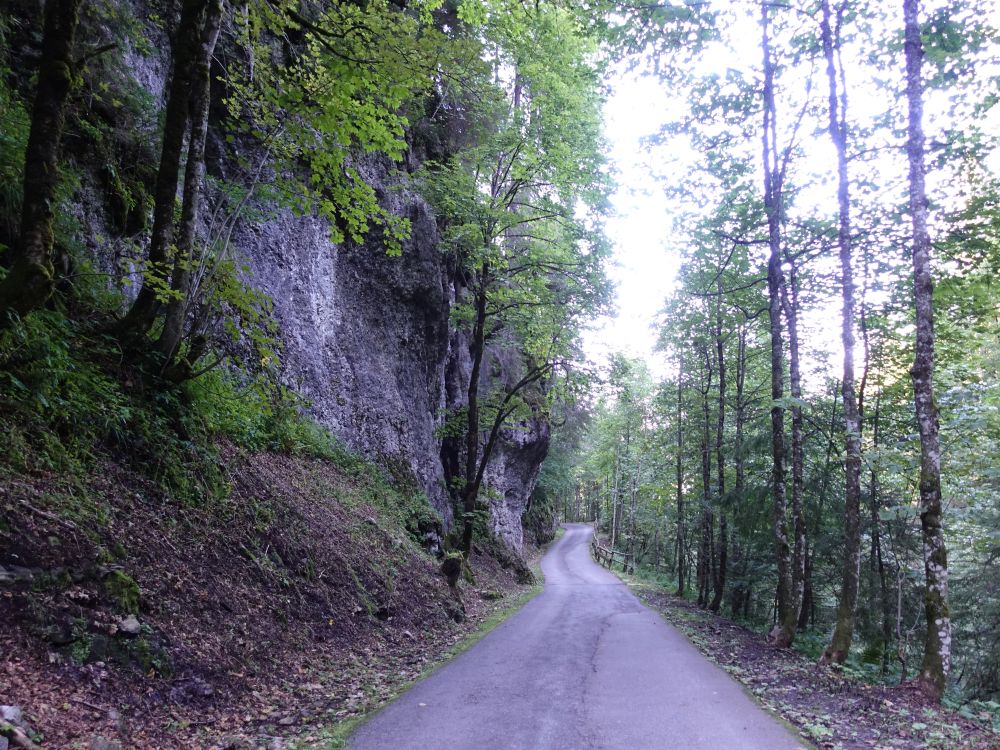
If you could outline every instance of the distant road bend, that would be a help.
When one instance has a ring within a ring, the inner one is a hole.
[[[679,633],[646,607],[613,575],[591,561],[589,553],[590,526],[572,525],[541,562],[546,582],[544,592],[464,654],[411,689],[358,730],[347,747],[354,750],[794,750],[807,747],[776,720],[758,707],[726,673],[708,661]]]

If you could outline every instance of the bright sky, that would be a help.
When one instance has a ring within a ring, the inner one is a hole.
[[[650,155],[642,139],[654,133],[668,120],[669,100],[661,82],[651,77],[639,78],[618,74],[613,84],[614,93],[605,106],[606,134],[611,146],[609,155],[614,169],[618,188],[612,199],[614,213],[606,227],[614,247],[614,264],[610,274],[617,287],[617,317],[602,320],[585,336],[585,350],[591,358],[600,361],[615,351],[646,359],[656,375],[667,370],[664,355],[655,351],[656,339],[655,321],[673,287],[679,261],[677,252],[670,242],[671,207],[662,184],[654,179]]]

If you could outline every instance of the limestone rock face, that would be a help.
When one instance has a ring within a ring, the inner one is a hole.
[[[439,432],[447,410],[461,407],[466,401],[468,346],[464,336],[449,326],[450,312],[461,284],[454,264],[440,248],[436,219],[426,201],[403,184],[383,159],[362,157],[353,165],[392,212],[409,219],[412,231],[400,257],[390,257],[377,237],[359,246],[340,246],[330,242],[328,225],[319,218],[268,209],[265,219],[241,219],[230,242],[235,256],[249,267],[249,281],[272,298],[284,350],[285,383],[306,398],[314,416],[352,449],[373,460],[408,469],[449,525],[453,515],[443,462],[448,460]],[[548,446],[548,425],[541,418],[507,432],[486,477],[494,530],[516,549],[523,543],[520,521]],[[88,241],[99,269],[110,271],[130,265],[125,242],[109,229],[93,175],[83,174],[77,214],[90,238],[101,237],[101,243]],[[170,65],[168,36],[163,34],[149,55],[126,47],[120,50],[129,74],[161,109]],[[226,154],[238,147],[249,163],[257,164],[260,156],[249,146],[228,146],[212,122],[206,158],[210,175],[222,180],[232,177]],[[416,144],[404,163],[411,169],[419,162],[423,151]],[[138,16],[144,15],[140,0],[118,0]],[[503,360],[502,349],[493,356]],[[158,155],[159,143],[150,146]]]
[[[273,299],[285,350],[285,370],[289,385],[306,398],[315,417],[353,449],[378,462],[390,459],[407,467],[427,493],[428,499],[449,524],[454,514],[446,483],[446,465],[462,465],[442,444],[440,430],[447,413],[465,405],[470,362],[467,336],[450,328],[449,315],[460,286],[452,263],[440,248],[436,221],[430,208],[420,196],[397,187],[386,170],[370,168],[366,176],[397,213],[410,219],[411,233],[399,257],[389,256],[377,241],[347,248],[331,244],[324,221],[285,212],[265,222],[241,226],[234,240],[252,269],[252,280]],[[523,544],[521,520],[548,446],[549,430],[546,420],[540,417],[506,432],[486,472],[484,498],[488,498],[493,530],[515,549]],[[495,382],[510,380],[511,353],[498,348],[491,352],[484,392]]]
[[[327,225],[319,219],[282,213],[278,218],[240,228],[235,241],[252,269],[252,280],[272,298],[284,345],[285,375],[289,385],[308,400],[315,417],[353,449],[377,461],[388,458],[404,464],[423,486],[433,506],[448,519],[450,511],[435,431],[443,418],[444,365],[448,352],[449,285],[446,258],[439,252],[437,226],[428,205],[418,196],[405,192],[393,195],[394,209],[411,220],[411,235],[399,257],[391,257],[376,243],[347,248],[331,244]]]

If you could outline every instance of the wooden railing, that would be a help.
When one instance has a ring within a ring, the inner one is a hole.
[[[610,571],[617,561],[620,563],[622,572],[635,573],[634,555],[611,549],[600,545],[595,535],[591,541],[591,548],[594,559],[601,565],[607,567]]]

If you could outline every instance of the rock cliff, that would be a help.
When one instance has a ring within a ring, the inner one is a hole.
[[[440,249],[436,219],[425,199],[408,189],[384,160],[367,159],[356,165],[389,209],[411,222],[411,233],[399,257],[390,257],[376,240],[355,247],[331,244],[326,222],[313,216],[298,216],[289,211],[268,212],[268,219],[242,219],[232,237],[233,252],[249,267],[252,282],[272,299],[283,345],[283,374],[286,384],[305,397],[313,416],[354,450],[374,460],[408,468],[448,525],[454,516],[443,463],[459,459],[442,448],[440,429],[447,413],[464,405],[469,356],[465,336],[449,324],[450,311],[460,288],[453,263]],[[521,520],[548,447],[548,424],[540,417],[507,432],[487,472],[483,497],[489,499],[493,530],[516,549],[522,545]],[[102,270],[112,271],[128,256],[127,243],[118,242],[97,196],[99,177],[85,174],[77,213],[88,233],[86,243]],[[161,106],[169,67],[168,42],[164,34],[151,54],[138,54],[126,47],[122,50],[124,66],[133,82]],[[215,133],[215,149],[209,143],[209,173],[225,179],[228,166],[215,155],[223,150]],[[407,156],[406,163],[411,169],[425,150],[418,143]],[[494,377],[504,378],[504,367],[493,367]],[[503,360],[503,351],[497,351],[493,360]]]
[[[347,248],[329,243],[327,226],[319,219],[284,214],[260,223],[244,222],[236,236],[237,246],[252,269],[254,281],[273,299],[285,349],[285,371],[288,384],[309,401],[313,415],[355,450],[375,460],[391,460],[406,465],[426,492],[431,503],[449,523],[452,517],[440,431],[447,413],[465,404],[469,357],[466,337],[449,326],[449,313],[456,294],[455,271],[439,247],[435,217],[424,199],[410,191],[386,191],[394,212],[410,219],[412,231],[400,257],[389,257],[378,244]],[[516,549],[522,545],[521,520],[548,446],[548,423],[540,417],[507,432],[487,471],[486,488],[493,530]],[[376,182],[392,179],[384,170],[370,170],[369,178]]]

